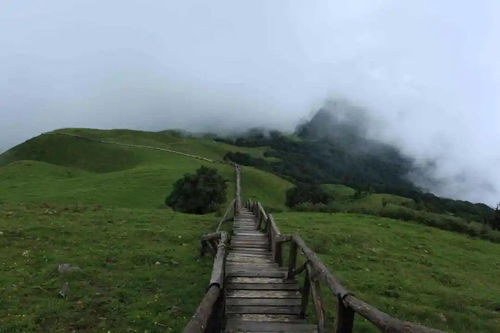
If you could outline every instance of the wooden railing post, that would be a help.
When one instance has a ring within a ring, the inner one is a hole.
[[[318,280],[310,274],[309,276],[311,279],[311,291],[312,299],[315,310],[316,315],[318,322],[318,333],[325,333],[325,313],[321,297],[321,293],[320,284]]]
[[[276,233],[274,237],[274,241],[273,256],[274,262],[278,264],[278,266],[282,266],[282,248],[283,242],[279,239],[278,239]]]
[[[293,274],[296,268],[297,250],[297,245],[296,243],[293,239],[291,240],[289,257],[288,266],[288,271],[287,276],[288,280],[293,278]]]
[[[272,229],[270,225],[270,220],[268,216],[268,219],[266,221],[265,232],[267,236],[268,240],[268,250],[272,250]]]
[[[207,326],[205,332],[208,333],[218,333],[222,331],[223,327],[222,328],[224,321],[224,308],[225,310],[224,301],[224,297],[219,296],[218,300],[216,302],[213,306],[213,310],[211,315],[208,321]]]
[[[209,287],[205,295],[199,305],[194,315],[184,328],[183,333],[211,333],[220,332],[222,323],[222,319],[224,308],[222,299],[224,284],[224,273],[225,267],[226,247],[229,240],[227,233],[223,232],[216,232],[218,233],[207,234],[202,237],[202,243],[204,247],[209,246],[215,249],[215,255]]]
[[[353,328],[355,312],[350,308],[345,305],[342,297],[338,296],[337,312],[335,329],[335,333],[351,333]]]
[[[305,318],[306,316],[309,297],[311,285],[310,284],[309,269],[305,269],[305,274],[304,283],[302,289],[302,296],[301,305],[300,318]]]

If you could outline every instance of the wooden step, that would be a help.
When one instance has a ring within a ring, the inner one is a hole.
[[[317,329],[316,325],[314,325],[303,323],[272,322],[260,321],[251,321],[245,320],[238,318],[230,318],[227,322],[225,332],[231,333],[248,332],[289,332],[312,333],[317,333]]]
[[[252,290],[226,290],[226,298],[254,298],[258,299],[265,298],[280,298],[284,299],[295,298],[301,299],[301,294],[297,291],[285,291],[263,290],[265,291],[259,290],[258,291]]]
[[[266,253],[253,253],[241,252],[231,251],[227,257],[228,258],[234,257],[237,258],[265,258],[272,259],[272,257],[270,254]]]
[[[299,323],[299,324],[304,322],[298,315],[294,314],[260,314],[235,313],[231,314],[226,314],[227,319],[240,319],[245,321],[272,322],[282,322],[295,323]]]
[[[245,306],[297,306],[301,305],[301,298],[240,298],[235,297],[231,298],[226,298],[226,305]]]
[[[233,264],[238,263],[244,263],[265,264],[270,264],[274,263],[271,258],[265,258],[267,257],[262,258],[250,257],[240,257],[242,256],[236,257],[233,256],[229,257],[229,255],[226,259],[226,263],[228,264],[233,263]]]
[[[234,232],[234,230],[233,229],[233,234],[236,236],[260,236],[263,234],[259,231],[243,232]]]
[[[235,235],[230,239],[240,239],[257,240],[268,240],[268,236],[260,233],[259,231],[259,233],[250,235]]]
[[[226,280],[224,296],[226,319],[227,324],[224,332],[312,332],[317,332],[317,326],[306,324],[304,319],[299,317],[302,299],[300,288],[296,281],[286,279],[287,269],[279,266],[274,262],[269,246],[269,240],[268,235],[256,229],[257,221],[254,214],[243,208],[233,221],[233,231],[226,261]]]
[[[271,284],[257,283],[230,283],[225,286],[229,290],[291,290],[295,291],[299,290],[298,284],[294,283],[275,283]]]
[[[301,306],[290,306],[286,305],[282,306],[248,306],[230,305],[226,307],[226,313],[229,314],[278,314],[299,315],[301,310]]]
[[[296,283],[296,281],[292,280],[285,279],[279,278],[256,277],[255,277],[230,277],[226,279],[227,283],[260,283],[264,284],[281,283]]]
[[[267,250],[268,248],[268,243],[266,242],[247,242],[231,241],[230,245],[234,248],[238,247],[249,248],[262,248]]]
[[[254,253],[263,253],[270,254],[270,251],[266,249],[262,248],[248,247],[243,247],[239,246],[237,247],[231,251],[239,252]]]
[[[276,264],[271,264],[267,263],[259,264],[237,263],[232,263],[227,265],[227,268],[226,268],[228,272],[237,271],[249,271],[258,272],[262,271],[277,272],[282,273]]]

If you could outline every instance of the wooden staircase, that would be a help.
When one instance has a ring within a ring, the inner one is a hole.
[[[360,299],[347,290],[320,260],[299,235],[285,235],[281,233],[272,215],[267,213],[258,201],[249,200],[243,207],[241,203],[240,168],[235,164],[236,184],[235,198],[231,203],[217,226],[216,232],[203,235],[201,239],[201,256],[210,251],[214,256],[214,263],[208,288],[195,313],[185,327],[183,333],[260,332],[312,332],[323,333],[327,331],[333,331],[337,333],[353,333],[355,315],[364,318],[382,332],[405,333],[445,333],[442,331],[392,317]],[[320,289],[321,284],[327,287],[327,295],[333,298],[336,305],[336,312],[334,320],[329,326]],[[316,324],[309,324],[305,322],[306,312],[312,302]],[[221,230],[223,223],[233,220],[233,234],[230,238],[228,233]],[[283,265],[283,245],[288,242],[289,255],[286,269]],[[294,278],[301,274],[304,274],[300,288]]]
[[[302,296],[299,285],[293,280],[286,279],[287,270],[279,267],[272,258],[270,243],[267,234],[257,230],[257,219],[247,208],[241,208],[238,214],[234,217],[233,232],[226,261],[224,302],[225,310],[225,332],[317,332],[317,325],[307,324],[301,311]]]

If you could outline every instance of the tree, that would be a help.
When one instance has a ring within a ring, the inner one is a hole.
[[[176,181],[173,190],[165,199],[165,203],[176,211],[187,213],[203,214],[215,211],[219,205],[226,201],[226,192],[227,186],[223,177],[219,175],[217,169],[201,166],[196,172],[196,174],[185,174],[184,177]]]
[[[500,203],[497,205],[493,215],[489,222],[490,225],[492,229],[500,230]]]

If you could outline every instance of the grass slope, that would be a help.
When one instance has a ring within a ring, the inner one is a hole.
[[[180,332],[196,307],[206,288],[212,263],[210,257],[198,258],[200,234],[213,230],[216,220],[214,216],[195,216],[160,210],[112,208],[105,209],[83,206],[71,206],[19,204],[3,206],[0,215],[0,310],[0,326],[2,332],[102,332],[161,332],[165,331]],[[69,263],[81,267],[81,272],[59,274],[56,267],[63,263]],[[69,288],[66,298],[59,297],[58,292],[67,281]]]
[[[45,134],[32,139],[0,155],[0,307],[0,332],[67,332],[71,331],[90,332],[180,332],[200,301],[207,286],[212,259],[198,257],[199,238],[203,233],[213,231],[219,218],[212,214],[200,216],[177,213],[165,207],[163,203],[174,182],[186,173],[192,173],[202,165],[217,168],[228,182],[228,200],[234,197],[234,170],[231,165],[202,161],[173,153],[101,143],[63,135]],[[181,138],[165,134],[124,130],[65,129],[57,132],[76,134],[96,139],[166,148],[220,160],[228,151],[240,148],[206,139]],[[247,193],[268,198],[276,209],[284,209],[284,189],[292,185],[274,175],[251,168],[243,168],[252,181],[245,183]],[[61,275],[57,271],[58,265],[63,263],[78,265],[82,272]],[[58,292],[67,281],[69,288],[66,299],[59,297]],[[246,152],[261,156],[265,150],[248,148]]]
[[[177,179],[203,165],[217,168],[229,183],[228,199],[233,198],[233,167],[220,163],[211,163],[171,153],[99,143],[67,136],[47,134],[32,139],[0,156],[0,327],[7,332],[45,331],[56,332],[78,331],[145,332],[167,331],[180,332],[199,302],[208,281],[211,259],[197,257],[199,235],[214,229],[218,218],[212,215],[198,216],[177,213],[163,208],[163,201]],[[500,274],[499,245],[420,225],[379,217],[351,214],[294,213],[286,212],[275,215],[284,232],[299,232],[349,288],[359,296],[395,316],[458,332],[491,332],[500,330],[498,315],[500,291],[494,279]],[[166,148],[219,160],[229,151],[242,151],[261,158],[267,148],[241,148],[203,138],[183,138],[165,133],[118,130],[63,129],[56,132],[82,135],[96,139]],[[274,175],[249,167],[243,167],[243,197],[260,199],[272,212],[284,211],[285,191],[293,185]],[[364,197],[351,203],[379,210],[384,199],[390,205],[412,204],[401,197],[375,194]],[[349,188],[329,184],[326,189],[349,201],[353,193]],[[72,263],[82,268],[81,272],[65,275],[57,273],[57,264]],[[66,281],[69,286],[68,298],[61,298],[56,295]],[[357,330],[363,332],[372,331],[368,324],[359,320]]]
[[[274,215],[283,233],[296,233],[300,234],[334,274],[338,275],[345,286],[358,296],[393,316],[454,332],[500,332],[500,286],[497,282],[497,278],[500,274],[500,244],[470,238],[462,235],[417,224],[378,217],[355,214],[295,213],[288,212]],[[372,326],[363,321],[357,321],[356,332],[377,332]],[[329,316],[333,317],[334,306],[328,307]]]
[[[176,154],[153,150],[100,143],[67,136],[46,134],[27,141],[0,156],[0,200],[7,202],[15,202],[25,200],[33,202],[47,202],[65,204],[77,203],[117,207],[157,208],[163,205],[164,198],[171,191],[173,183],[186,173],[192,173],[202,165],[217,168],[228,182],[228,200],[233,198],[234,180],[234,170],[230,165],[219,163],[211,163]],[[68,133],[82,135],[97,139],[169,148],[184,152],[221,160],[227,151],[225,147],[239,148],[207,139],[185,139],[157,133],[123,130],[104,131],[100,130],[60,130]],[[247,192],[273,197],[273,207],[284,209],[284,198],[282,189],[292,186],[288,182],[274,175],[251,168],[246,168],[256,181],[247,184]]]

